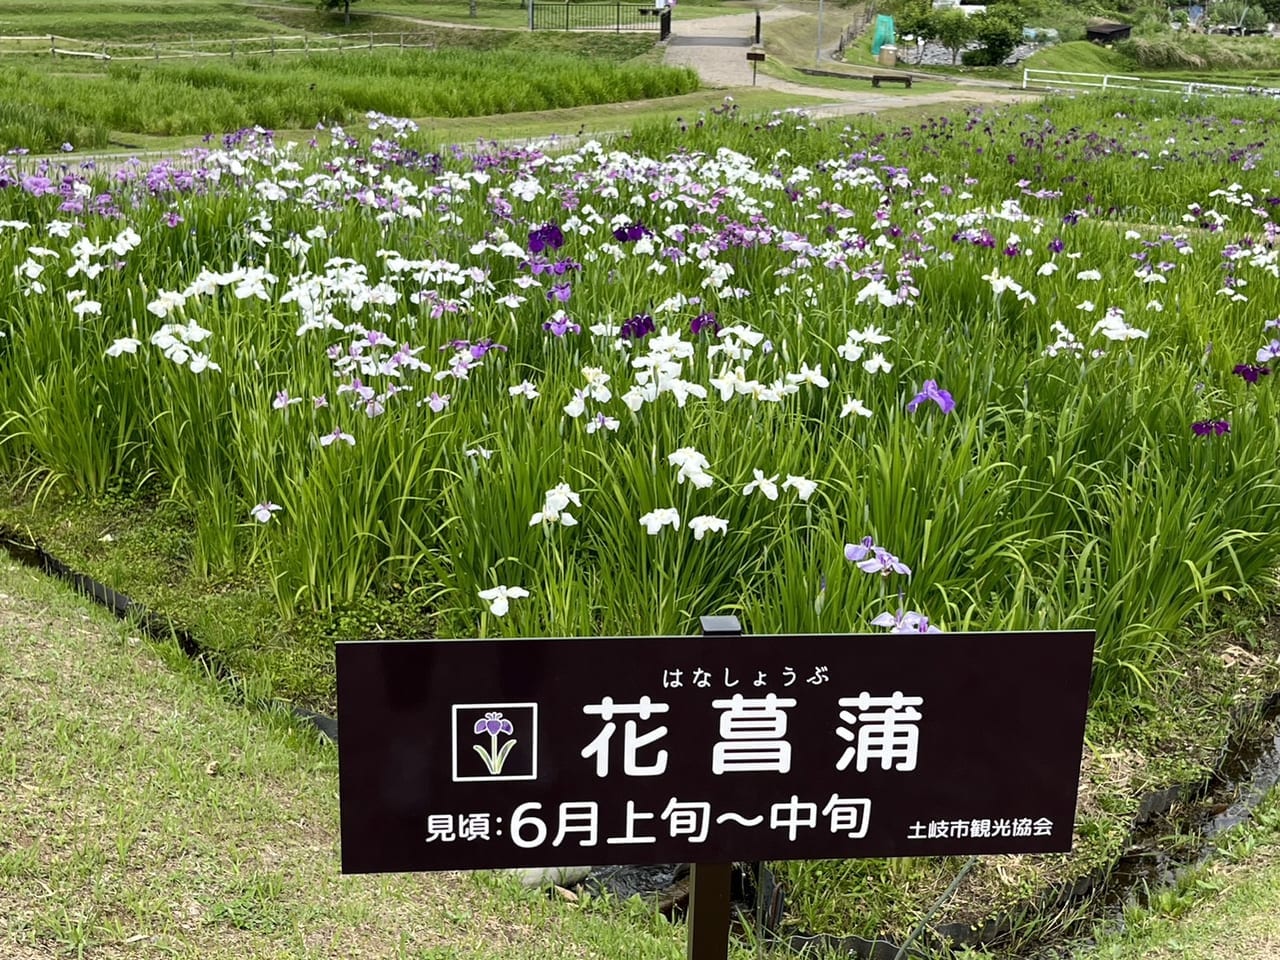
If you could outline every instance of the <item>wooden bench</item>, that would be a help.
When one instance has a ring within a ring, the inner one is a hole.
[[[882,82],[894,82],[903,84],[907,88],[912,87],[912,77],[909,75],[873,75],[871,79],[873,87],[879,88]]]

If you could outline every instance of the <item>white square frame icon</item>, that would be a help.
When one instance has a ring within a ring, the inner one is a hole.
[[[538,763],[538,704],[534,702],[474,703],[452,705],[451,714],[452,735],[451,740],[452,782],[491,782],[536,780]],[[532,752],[531,773],[514,775],[492,774],[469,776],[459,776],[459,748],[460,744],[459,711],[466,710],[502,711],[515,708],[530,709],[532,714],[532,728],[530,748]]]

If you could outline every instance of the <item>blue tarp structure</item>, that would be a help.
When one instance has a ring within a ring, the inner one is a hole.
[[[892,16],[886,15],[877,15],[876,24],[872,47],[872,55],[878,55],[882,47],[886,45],[895,45],[896,40],[894,20]]]

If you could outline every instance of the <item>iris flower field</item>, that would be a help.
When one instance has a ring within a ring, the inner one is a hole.
[[[189,524],[193,573],[264,584],[286,618],[404,589],[429,604],[438,636],[692,634],[699,614],[738,613],[749,632],[894,632],[1097,627],[1096,703],[1122,709],[1154,682],[1185,625],[1209,615],[1215,598],[1251,597],[1280,559],[1280,434],[1273,363],[1280,354],[1277,152],[1265,101],[1092,98],[892,125],[877,121],[819,123],[799,112],[742,120],[732,109],[553,154],[486,143],[434,154],[413,123],[372,113],[360,127],[318,129],[310,144],[280,144],[265,130],[247,130],[173,161],[94,167],[70,151],[54,160],[0,157],[0,472],[36,497],[153,497],[176,506]]]

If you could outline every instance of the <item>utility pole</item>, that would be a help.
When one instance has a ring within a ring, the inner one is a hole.
[[[815,66],[820,65],[821,60],[823,15],[824,5],[823,0],[819,0],[818,5],[817,39],[815,55]]]

